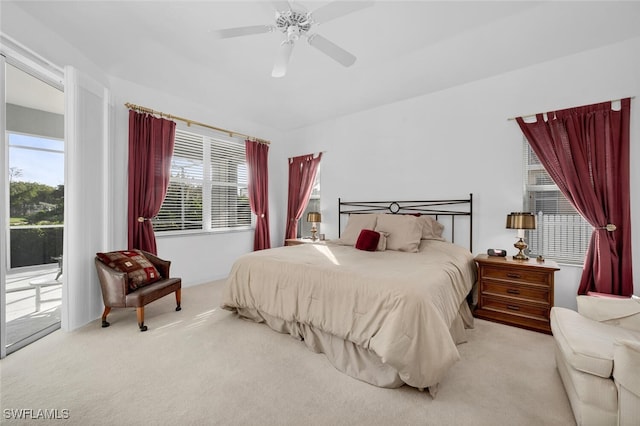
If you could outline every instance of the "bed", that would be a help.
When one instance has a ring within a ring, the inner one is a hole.
[[[405,384],[421,389],[428,388],[433,396],[447,372],[460,359],[456,345],[466,341],[465,328],[472,327],[473,318],[467,301],[476,279],[476,269],[471,252],[472,216],[472,194],[467,199],[393,202],[339,202],[339,218],[346,217],[347,225],[342,233],[342,220],[338,220],[339,238],[333,241],[276,248],[245,254],[235,262],[226,284],[222,308],[235,312],[242,318],[265,323],[273,329],[302,340],[312,351],[324,353],[337,369],[351,376],[380,387],[396,388]],[[469,234],[468,247],[454,243],[460,232],[460,218],[467,219],[462,229]],[[380,238],[367,242],[368,248],[363,248],[363,235],[377,233]]]

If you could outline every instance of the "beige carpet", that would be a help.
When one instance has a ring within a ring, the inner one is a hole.
[[[0,361],[1,379],[0,424],[126,425],[449,425],[575,425],[568,401],[555,367],[552,337],[476,319],[476,328],[469,331],[469,342],[459,346],[462,360],[452,368],[435,399],[413,388],[385,389],[375,387],[346,376],[332,367],[323,355],[310,352],[302,342],[275,332],[263,325],[245,321],[218,307],[223,281],[183,289],[182,312],[174,312],[174,299],[170,296],[149,305],[146,311],[147,332],[139,333],[134,310],[114,310],[110,316],[111,327],[102,329],[98,320],[72,333],[58,331]],[[68,419],[27,421],[10,418],[20,413],[35,417],[51,415]]]

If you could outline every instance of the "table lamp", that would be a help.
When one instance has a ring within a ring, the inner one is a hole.
[[[321,222],[321,214],[318,212],[309,212],[307,215],[306,221],[312,223],[311,234],[312,234],[311,238],[313,242],[317,240],[317,223]]]
[[[507,216],[506,227],[508,229],[518,229],[518,236],[519,240],[513,246],[520,251],[515,256],[514,254],[513,259],[518,260],[527,260],[528,258],[523,251],[528,247],[524,239],[524,230],[529,229],[536,229],[536,217],[532,213],[520,212],[512,212]]]

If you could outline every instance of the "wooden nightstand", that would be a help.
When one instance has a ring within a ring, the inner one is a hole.
[[[287,246],[293,246],[303,244],[325,244],[325,241],[319,240],[320,239],[313,241],[309,238],[300,238],[296,239],[286,239],[284,245]]]
[[[554,303],[554,272],[560,269],[555,262],[548,260],[539,263],[535,258],[523,261],[512,259],[512,256],[502,257],[492,257],[482,254],[474,258],[478,265],[478,303],[474,312],[475,317],[498,322],[527,329],[551,334],[549,315]]]

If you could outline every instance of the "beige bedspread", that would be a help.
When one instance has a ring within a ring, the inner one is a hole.
[[[423,388],[438,384],[448,370],[459,358],[457,348],[449,330],[474,282],[476,271],[472,255],[467,249],[447,242],[422,240],[419,253],[410,253],[394,251],[372,252],[361,251],[349,246],[309,244],[265,250],[244,255],[235,262],[228,280],[222,308],[234,311],[254,310],[287,322],[307,325],[356,344],[360,347],[374,352],[385,363],[396,369],[401,380],[411,386]]]

